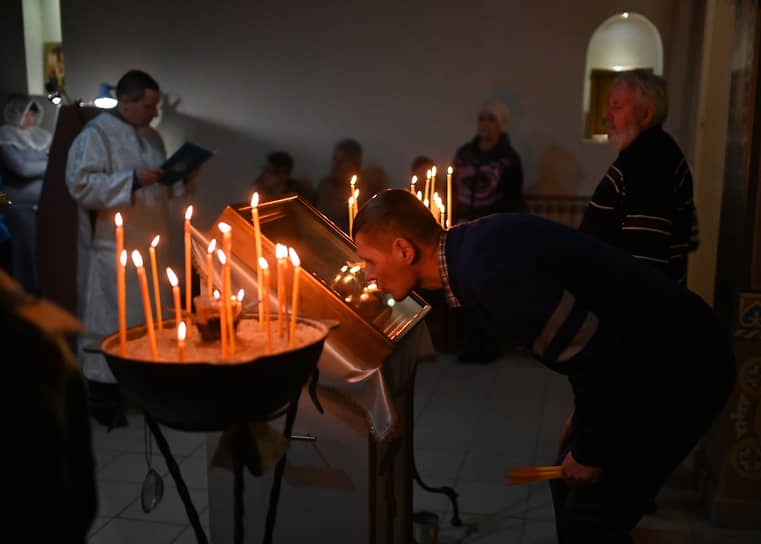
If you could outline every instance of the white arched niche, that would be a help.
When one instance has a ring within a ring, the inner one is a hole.
[[[587,51],[584,79],[583,110],[583,132],[586,139],[596,141],[606,141],[607,137],[604,128],[604,118],[610,85],[618,72],[639,68],[651,69],[656,75],[663,75],[663,47],[661,38],[657,28],[652,22],[642,15],[630,12],[623,12],[607,19],[595,30],[590,39]]]

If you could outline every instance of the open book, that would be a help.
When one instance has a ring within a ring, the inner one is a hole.
[[[186,142],[160,167],[164,170],[164,174],[159,178],[158,182],[167,185],[171,185],[177,181],[187,176],[207,160],[213,156],[215,152],[207,150],[190,142]]]

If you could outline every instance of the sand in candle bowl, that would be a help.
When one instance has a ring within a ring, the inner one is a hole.
[[[220,340],[220,319],[219,315],[220,299],[202,295],[194,297],[194,304],[196,311],[194,322],[201,334],[202,339],[207,342]],[[241,317],[241,302],[235,299],[232,302],[233,322],[237,333]]]

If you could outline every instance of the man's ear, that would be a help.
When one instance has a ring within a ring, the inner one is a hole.
[[[642,117],[639,122],[641,128],[646,129],[652,126],[655,112],[655,107],[651,104],[647,104],[643,106],[643,112]]]
[[[393,253],[401,259],[406,264],[411,264],[415,262],[417,256],[415,247],[406,238],[398,237],[393,241],[392,248]]]

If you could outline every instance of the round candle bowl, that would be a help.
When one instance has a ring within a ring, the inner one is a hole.
[[[101,341],[100,350],[104,355],[124,394],[155,419],[170,427],[188,431],[206,432],[224,429],[235,423],[269,419],[289,402],[297,398],[303,386],[314,373],[329,327],[318,321],[300,318],[297,327],[310,327],[316,330],[312,341],[289,350],[269,355],[264,353],[242,362],[212,361],[207,362],[151,361],[120,356],[119,332],[113,333]],[[146,335],[145,325],[127,329],[128,340]],[[165,320],[165,326],[172,327],[174,320]]]
[[[216,298],[203,295],[194,297],[193,301],[196,312],[194,315],[194,321],[204,341],[208,342],[220,340],[220,315],[219,311],[221,300]],[[232,308],[234,329],[237,331],[241,316],[241,302],[236,300],[232,304]]]

